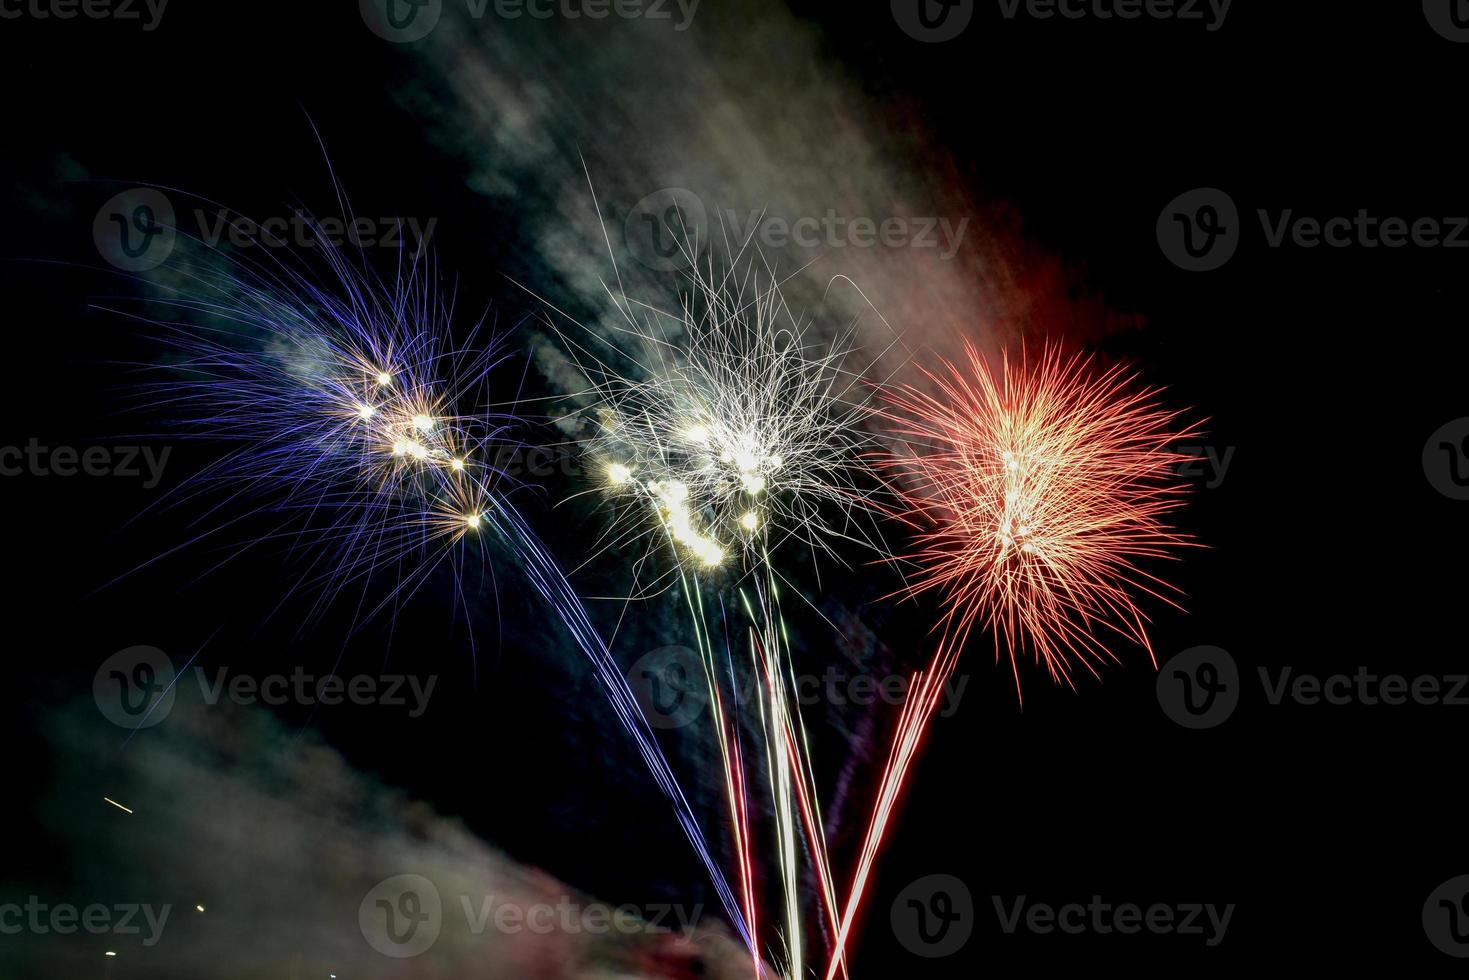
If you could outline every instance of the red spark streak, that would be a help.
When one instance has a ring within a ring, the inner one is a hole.
[[[975,347],[966,344],[967,363],[925,373],[934,393],[905,386],[886,391],[887,406],[877,412],[910,449],[880,459],[904,508],[891,513],[914,529],[919,547],[906,558],[918,568],[902,593],[912,596],[937,590],[946,599],[934,658],[928,670],[917,675],[897,727],[826,978],[834,978],[892,812],[939,701],[975,625],[993,632],[997,659],[1005,648],[1020,696],[1019,660],[1028,652],[1055,680],[1072,686],[1071,669],[1078,662],[1095,676],[1098,662],[1116,659],[1101,638],[1115,634],[1153,653],[1135,594],[1154,596],[1173,606],[1174,588],[1138,566],[1139,561],[1170,558],[1192,542],[1165,522],[1185,489],[1178,466],[1192,457],[1171,447],[1200,433],[1157,404],[1158,391],[1134,388],[1134,378],[1117,367],[1094,373],[1090,359],[1046,349],[1037,360],[1005,358],[998,379]]]

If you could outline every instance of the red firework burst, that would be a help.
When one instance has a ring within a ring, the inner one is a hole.
[[[1037,360],[1004,358],[998,379],[976,348],[966,345],[966,363],[927,373],[931,391],[902,386],[885,390],[886,406],[878,411],[907,449],[882,458],[901,506],[890,511],[915,529],[919,548],[905,558],[917,567],[904,593],[941,592],[947,601],[933,662],[912,677],[911,694],[897,725],[826,979],[834,980],[890,817],[961,650],[976,625],[993,633],[997,658],[1007,649],[1019,696],[1019,661],[1029,652],[1057,682],[1071,683],[1072,665],[1078,662],[1095,675],[1097,662],[1116,659],[1103,641],[1110,633],[1152,650],[1137,597],[1154,596],[1173,605],[1175,589],[1139,565],[1170,557],[1193,542],[1167,524],[1168,516],[1181,502],[1180,463],[1193,458],[1171,447],[1199,432],[1159,404],[1157,390],[1140,388],[1124,369],[1094,370],[1090,359],[1046,348]]]
[[[1157,390],[1140,388],[1123,368],[1095,370],[1089,357],[1065,356],[1049,347],[1037,358],[1004,359],[998,377],[976,349],[966,345],[967,362],[927,373],[932,391],[900,386],[889,393],[883,415],[910,449],[884,460],[906,509],[899,515],[915,528],[919,545],[910,557],[918,568],[906,592],[940,591],[946,597],[937,664],[944,675],[976,625],[994,634],[997,655],[1007,650],[1019,693],[1019,660],[1030,656],[1058,682],[1072,683],[1072,667],[1078,663],[1095,675],[1099,662],[1116,659],[1105,640],[1117,636],[1152,651],[1138,599],[1151,595],[1171,604],[1175,589],[1141,566],[1150,560],[1170,558],[1191,542],[1167,523],[1184,490],[1178,464],[1190,458],[1172,448],[1198,432],[1160,405]]]

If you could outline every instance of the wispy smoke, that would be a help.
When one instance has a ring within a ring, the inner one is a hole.
[[[469,832],[462,823],[355,770],[339,753],[308,736],[286,731],[267,711],[191,700],[183,685],[166,724],[127,736],[87,705],[52,715],[47,726],[57,775],[42,814],[58,856],[49,875],[9,883],[0,899],[7,930],[0,952],[6,976],[149,978],[447,977],[514,980],[605,976],[612,972],[659,976],[664,964],[700,962],[713,977],[742,960],[721,929],[699,906],[653,906],[616,910],[513,860]],[[107,928],[58,930],[54,909],[109,908]],[[415,898],[403,900],[405,880]]]

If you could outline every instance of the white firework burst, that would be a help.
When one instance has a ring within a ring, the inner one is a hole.
[[[585,448],[605,493],[623,505],[602,546],[619,548],[643,538],[650,552],[667,542],[682,569],[746,571],[791,542],[830,556],[841,539],[876,547],[880,540],[870,516],[874,486],[867,459],[872,440],[860,423],[873,388],[852,365],[854,328],[827,342],[818,339],[812,326],[789,309],[774,271],[748,261],[738,279],[734,269],[718,278],[709,259],[702,270],[696,266],[677,310],[671,312],[616,296],[620,340],[602,357],[591,355],[584,344],[567,343],[591,387],[595,404]]]

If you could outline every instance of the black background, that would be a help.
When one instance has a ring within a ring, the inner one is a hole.
[[[1023,712],[983,643],[971,652],[969,697],[956,717],[938,722],[901,811],[853,957],[856,978],[1121,964],[1143,973],[1410,962],[1415,973],[1457,967],[1426,941],[1419,914],[1430,890],[1469,867],[1462,831],[1463,707],[1267,705],[1255,671],[1463,673],[1458,560],[1466,543],[1462,509],[1425,480],[1419,454],[1437,426],[1461,415],[1466,250],[1266,249],[1254,210],[1417,217],[1469,214],[1462,176],[1462,89],[1469,49],[1437,36],[1416,4],[1237,4],[1221,31],[1172,22],[1006,22],[987,4],[959,40],[921,46],[896,28],[886,4],[797,4],[797,12],[822,26],[828,56],[896,83],[977,185],[1014,203],[1031,241],[1085,266],[1087,285],[1146,322],[1108,344],[1207,418],[1210,444],[1236,449],[1227,480],[1195,495],[1182,523],[1210,547],[1180,568],[1189,614],[1159,614],[1152,637],[1160,658],[1202,643],[1229,649],[1245,675],[1242,707],[1219,729],[1185,731],[1159,711],[1152,669],[1137,655],[1076,694],[1031,683]],[[91,247],[91,216],[112,189],[80,187],[35,206],[69,155],[93,174],[204,191],[243,213],[277,213],[281,199],[330,192],[301,110],[324,132],[359,212],[446,215],[434,240],[469,306],[525,306],[495,273],[522,243],[485,208],[467,209],[424,151],[418,125],[382,93],[397,52],[363,29],[352,5],[289,10],[175,0],[156,34],[103,22],[0,21],[4,161],[17,205],[3,228],[6,347],[0,393],[6,444],[116,439],[132,422],[118,417],[115,360],[147,356],[120,320],[88,308],[110,288]],[[228,622],[219,656],[254,656],[281,667],[335,657],[330,621],[293,644],[294,620],[245,627],[280,582],[267,555],[184,590],[197,567],[172,568],[98,588],[178,540],[168,519],[118,533],[152,498],[134,483],[8,477],[0,484],[9,582],[3,592],[10,801],[44,796],[51,762],[35,723],[42,706],[86,690],[102,656],[136,642],[187,651]],[[635,830],[617,827],[622,800],[595,814],[581,807],[590,746],[554,721],[572,677],[524,678],[525,650],[488,643],[473,665],[463,633],[430,603],[399,620],[414,657],[445,677],[443,700],[408,739],[343,715],[311,720],[358,765],[424,797],[516,855],[609,899],[646,895],[688,875],[674,826],[653,804],[626,802]],[[1201,937],[1002,934],[990,895],[1061,904],[1098,895],[1109,901],[1236,903],[1225,942],[1206,949]],[[1221,271],[1185,274],[1160,254],[1153,222],[1174,195],[1201,185],[1227,190],[1248,227],[1238,254]],[[901,948],[886,921],[891,900],[915,877],[957,874],[976,897],[976,934],[956,957],[925,962]],[[54,840],[22,804],[5,863],[19,875],[50,865]],[[359,655],[374,663],[386,641],[369,631]],[[894,633],[928,612],[896,614]]]

